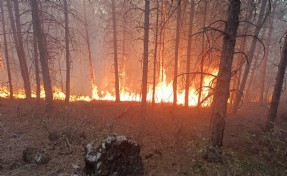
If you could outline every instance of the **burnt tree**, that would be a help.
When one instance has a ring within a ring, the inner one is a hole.
[[[178,70],[179,54],[179,50],[180,34],[180,30],[181,14],[181,0],[179,0],[177,1],[178,5],[177,8],[177,12],[176,29],[175,53],[174,74],[173,91],[173,106],[176,106],[177,102],[177,80]]]
[[[67,0],[64,0],[64,8],[65,24],[65,43],[66,59],[66,92],[65,103],[69,103],[70,95],[70,72],[71,68],[70,67],[71,63],[70,59],[69,42],[69,22],[68,11]]]
[[[90,37],[88,27],[87,17],[86,10],[86,6],[85,1],[83,1],[84,5],[84,10],[85,26],[86,40],[88,52],[89,65],[90,77],[93,91],[92,89],[92,97],[94,98],[98,98],[98,93],[96,87],[96,81],[95,77],[93,61],[91,52],[90,41]]]
[[[156,81],[156,75],[157,59],[158,45],[158,41],[159,25],[159,0],[156,0],[156,11],[157,9],[156,17],[155,34],[155,40],[154,57],[153,74],[153,84],[152,101],[152,105],[154,108],[155,101],[155,97]]]
[[[264,15],[267,3],[267,0],[263,0],[261,6],[258,18],[256,24],[256,28],[252,42],[249,50],[247,54],[248,58],[248,62],[245,67],[241,82],[240,81],[239,93],[235,100],[233,109],[233,113],[236,113],[239,107],[239,105],[243,96],[243,94],[247,80],[249,73],[251,65],[253,59],[258,38],[258,36],[263,25],[264,19]]]
[[[142,94],[141,109],[142,113],[146,111],[147,93],[147,89],[148,71],[148,52],[149,28],[149,22],[150,4],[150,0],[145,0],[145,8],[144,25],[144,49],[143,62],[143,66],[142,83]]]
[[[6,0],[8,9],[11,27],[14,41],[16,48],[18,58],[20,66],[21,75],[24,83],[24,87],[26,98],[31,98],[31,90],[29,74],[27,64],[23,42],[22,37],[20,20],[19,3],[19,1],[18,0],[14,0],[12,1],[7,1]],[[14,19],[14,15],[12,9],[12,2],[14,3],[15,17]]]
[[[7,43],[6,30],[5,19],[3,7],[3,1],[0,1],[1,11],[2,26],[3,32],[4,44],[4,48],[6,63],[8,77],[9,91],[9,95],[10,99],[13,99],[13,88],[11,72],[10,67],[10,61],[8,49]]]
[[[265,127],[268,132],[274,128],[274,123],[277,115],[277,111],[279,103],[283,85],[285,72],[286,72],[287,60],[287,31],[285,34],[285,40],[282,52],[282,54],[278,68],[277,76],[276,77],[276,81],[272,97],[270,109],[267,118],[266,127]]]
[[[191,7],[189,17],[189,30],[188,34],[189,36],[188,40],[187,53],[187,60],[186,73],[188,73],[190,72],[191,55],[192,37],[191,39],[192,31],[193,22],[194,12],[194,1],[192,0],[191,3]],[[189,104],[189,94],[190,80],[190,76],[191,75],[187,74],[186,78],[185,91],[185,106],[187,107]]]
[[[112,19],[113,25],[112,23],[113,29],[113,38],[114,60],[115,79],[115,88],[116,98],[116,102],[119,102],[120,100],[120,94],[119,81],[119,77],[118,60],[118,55],[117,38],[117,26],[116,13],[115,0],[112,0]]]
[[[32,14],[33,28],[34,36],[36,36],[39,52],[41,66],[42,68],[42,77],[44,85],[45,95],[46,109],[47,111],[51,111],[53,107],[53,95],[51,81],[49,70],[48,62],[47,53],[44,41],[42,29],[39,17],[39,11],[38,2],[37,0],[33,0],[29,3],[31,3],[32,10]]]
[[[227,110],[227,103],[229,96],[229,91],[232,69],[232,65],[233,61],[234,51],[236,40],[237,31],[239,23],[240,7],[240,0],[230,0],[229,7],[227,13],[227,19],[224,34],[222,51],[220,59],[219,72],[218,71],[217,81],[214,92],[211,124],[210,131],[210,137],[211,145],[216,148],[222,147],[223,142],[223,138],[225,126],[225,122]]]

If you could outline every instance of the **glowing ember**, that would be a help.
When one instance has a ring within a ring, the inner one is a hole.
[[[156,85],[155,103],[173,103],[173,81],[167,82],[166,76],[166,72],[167,71],[163,70],[160,76],[163,80]],[[71,95],[70,100],[71,102],[80,101],[86,101],[88,102],[94,100],[102,100],[115,101],[115,95],[108,91],[101,91],[99,94],[98,87],[93,84],[92,97],[88,96],[83,96]],[[204,78],[203,83],[202,96],[202,100],[207,99],[200,106],[209,106],[212,100],[212,96],[208,97],[210,92],[210,88],[212,81],[214,77],[209,75],[205,75]],[[137,101],[137,102],[141,101],[141,97],[140,93],[135,93],[126,87],[121,87],[120,97],[122,101]],[[198,92],[195,87],[190,87],[189,94],[189,106],[195,106],[199,103],[197,101],[198,99]],[[65,94],[57,88],[54,88],[53,93],[54,100],[65,100]],[[182,105],[184,104],[185,96],[185,90],[177,90],[178,98],[177,104]],[[9,98],[9,92],[7,87],[0,87],[0,97],[5,98]],[[13,97],[20,99],[24,99],[25,95],[24,90],[19,90]],[[150,103],[152,100],[152,85],[150,85],[148,90],[147,99]],[[45,93],[42,87],[41,89],[40,96],[43,100],[45,97]],[[32,91],[32,97],[36,99],[36,93]],[[217,71],[213,71],[212,74],[215,75],[217,74]]]

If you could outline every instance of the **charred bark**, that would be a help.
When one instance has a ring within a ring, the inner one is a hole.
[[[274,128],[274,124],[277,116],[277,112],[281,94],[284,80],[284,76],[286,71],[287,61],[287,33],[285,33],[285,40],[284,44],[280,61],[276,78],[276,82],[274,88],[270,109],[267,118],[267,120],[265,129],[268,131],[272,130]]]
[[[230,0],[230,4],[227,13],[227,20],[225,28],[225,33],[223,41],[223,47],[220,60],[219,73],[218,71],[217,81],[214,93],[213,108],[211,123],[210,131],[210,135],[211,145],[216,148],[222,147],[223,142],[223,138],[225,126],[225,122],[227,110],[227,103],[229,96],[229,90],[232,70],[232,66],[234,51],[236,40],[236,36],[239,23],[240,5],[240,0]]]

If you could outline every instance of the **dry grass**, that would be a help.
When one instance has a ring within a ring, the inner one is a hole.
[[[15,100],[16,101],[1,100],[0,113],[0,140],[0,175],[19,175],[23,176],[38,175],[54,175],[78,173],[83,176],[82,170],[84,166],[83,147],[88,142],[101,140],[107,133],[116,133],[129,136],[141,143],[142,149],[141,154],[143,158],[145,167],[145,175],[164,176],[193,175],[286,175],[286,154],[283,147],[287,143],[278,143],[279,137],[283,134],[264,134],[261,128],[264,124],[264,119],[267,108],[254,105],[245,107],[238,115],[228,117],[226,127],[224,145],[224,159],[222,163],[208,163],[202,158],[207,144],[210,117],[208,109],[185,108],[181,107],[173,111],[170,105],[157,105],[154,110],[150,109],[144,119],[140,116],[138,103],[90,102],[92,103],[81,102],[73,103],[66,107],[62,102],[55,102],[55,110],[49,114],[44,114],[44,103],[37,104],[33,101]],[[22,152],[27,147],[35,147],[44,149],[51,157],[51,161],[46,165],[26,164],[22,158]],[[274,150],[267,149],[271,142]],[[272,155],[276,156],[269,160]]]

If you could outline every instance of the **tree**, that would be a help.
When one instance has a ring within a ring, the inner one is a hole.
[[[235,100],[234,105],[233,112],[236,113],[239,107],[239,105],[241,101],[245,87],[250,69],[252,61],[254,56],[256,45],[258,38],[259,33],[263,25],[264,21],[264,15],[267,3],[267,0],[262,0],[262,2],[258,18],[256,24],[256,28],[253,39],[252,40],[251,46],[247,54],[248,58],[248,62],[246,65],[240,85],[239,89],[239,93]]]
[[[204,64],[205,48],[205,35],[203,31],[202,36],[201,56],[200,67],[200,84],[198,96],[198,106],[200,105],[202,92],[203,82],[203,78]],[[203,22],[203,26],[204,28],[206,24],[207,8],[207,0],[204,1],[204,3]]]
[[[141,111],[142,113],[146,112],[147,91],[147,87],[148,71],[148,49],[149,31],[149,22],[150,4],[150,0],[145,0],[144,26],[144,47],[143,62],[143,66],[142,83],[142,94],[141,107]]]
[[[85,26],[86,40],[88,52],[89,65],[90,77],[92,85],[92,87],[93,91],[92,89],[93,98],[98,98],[98,93],[96,87],[96,81],[95,77],[93,61],[91,52],[90,41],[90,37],[88,27],[87,17],[86,10],[86,6],[85,1],[83,1],[84,5],[84,10]]]
[[[66,93],[65,102],[68,103],[69,103],[70,93],[70,72],[71,66],[70,55],[69,38],[69,22],[68,11],[67,0],[64,0],[64,7],[65,25],[65,42],[66,60]]]
[[[266,41],[266,53],[264,58],[262,67],[261,72],[261,79],[260,83],[261,83],[260,87],[259,102],[262,103],[263,103],[263,99],[265,87],[265,81],[267,65],[268,55],[269,55],[271,39],[273,30],[274,15],[276,8],[277,4],[277,0],[275,0],[273,6],[273,7],[269,21],[269,28],[268,35]]]
[[[156,29],[155,34],[155,40],[154,57],[153,74],[153,84],[152,101],[152,105],[154,108],[155,100],[155,96],[156,80],[156,75],[157,59],[158,43],[159,24],[159,10],[160,12],[159,5],[159,0],[156,0],[156,11],[157,9],[156,16],[156,20],[155,31]]]
[[[284,43],[281,57],[276,78],[276,82],[275,84],[273,93],[271,103],[270,109],[267,118],[267,120],[265,129],[268,131],[272,130],[274,128],[274,124],[275,120],[276,120],[278,107],[282,90],[284,80],[284,76],[286,71],[287,61],[287,31],[285,34],[285,41]]]
[[[192,42],[192,38],[190,37],[192,34],[193,19],[194,15],[194,1],[192,0],[191,2],[191,6],[189,18],[189,30],[188,32],[189,36],[188,40],[187,55],[187,62],[186,73],[189,73],[190,71],[191,54],[191,48]],[[187,74],[186,78],[185,91],[185,106],[187,107],[189,104],[189,95],[190,79],[190,74]]]
[[[115,78],[115,88],[116,98],[116,102],[118,102],[120,101],[120,97],[119,78],[118,59],[118,55],[117,38],[117,30],[116,15],[115,0],[112,0],[112,13],[113,29],[113,35],[114,51],[114,62]]]
[[[181,14],[181,0],[178,0],[177,3],[177,12],[176,29],[176,35],[175,52],[175,59],[174,64],[175,62],[174,69],[174,75],[173,92],[173,97],[174,95],[173,102],[173,106],[176,106],[177,102],[177,78],[178,72],[179,52],[178,54],[179,50],[180,34],[180,30]]]
[[[25,55],[25,52],[23,44],[21,29],[20,19],[19,4],[18,0],[13,0],[15,13],[15,19],[14,17],[12,9],[11,1],[7,1],[6,0],[8,9],[10,21],[11,26],[14,40],[16,47],[17,54],[20,66],[21,75],[23,79],[26,98],[30,99],[31,97],[31,91],[30,80],[28,70],[27,63]]]
[[[40,80],[39,65],[38,50],[37,40],[37,36],[35,34],[37,33],[33,32],[34,36],[33,37],[33,42],[34,52],[35,72],[36,88],[36,98],[38,102],[40,99],[40,90],[41,92],[40,88],[41,90],[40,84]]]
[[[40,57],[40,61],[42,69],[42,76],[44,84],[45,96],[46,107],[46,111],[51,111],[53,107],[53,95],[51,81],[49,70],[47,54],[46,48],[44,42],[43,36],[42,29],[39,17],[39,12],[38,1],[36,0],[32,0],[31,2],[32,14],[33,28],[34,36],[36,36],[39,52]]]
[[[227,110],[227,103],[229,96],[230,81],[231,79],[232,67],[234,51],[236,40],[237,31],[239,23],[240,8],[240,4],[241,4],[240,0],[230,0],[229,7],[227,13],[227,19],[224,32],[223,45],[220,60],[219,71],[217,77],[217,82],[215,87],[213,101],[211,125],[210,130],[210,139],[212,147],[217,148],[222,147],[223,142],[223,138],[225,126],[225,122]],[[210,156],[208,159],[213,160]]]
[[[7,43],[6,30],[5,19],[3,7],[3,1],[0,1],[1,11],[2,25],[4,41],[4,47],[5,55],[7,70],[8,77],[9,89],[9,95],[10,99],[13,99],[13,88],[11,72],[10,67],[10,61],[8,49]]]

